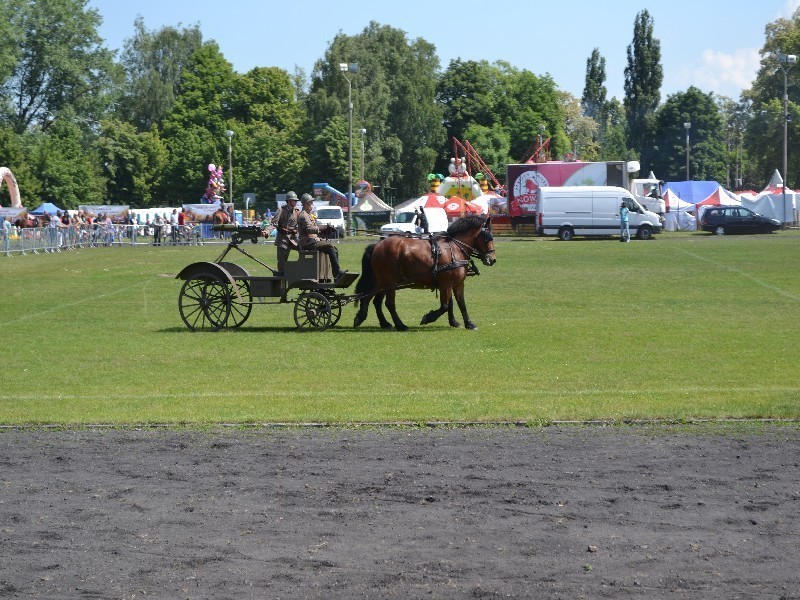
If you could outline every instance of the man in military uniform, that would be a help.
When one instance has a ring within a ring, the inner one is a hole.
[[[297,194],[293,191],[289,191],[286,195],[286,204],[279,209],[271,220],[271,224],[277,229],[275,244],[277,251],[277,268],[276,275],[283,275],[287,259],[291,250],[298,250],[298,246],[296,237],[298,224],[299,211],[296,205],[298,199]]]
[[[317,251],[324,253],[329,257],[333,272],[334,279],[338,279],[345,271],[341,270],[338,259],[338,250],[334,244],[329,241],[320,239],[318,234],[322,231],[334,230],[334,226],[328,225],[321,229],[316,223],[316,218],[313,214],[313,197],[306,193],[301,198],[302,207],[303,209],[298,219],[298,226],[300,237],[299,245],[302,250]]]

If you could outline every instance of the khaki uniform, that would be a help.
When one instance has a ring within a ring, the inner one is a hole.
[[[275,244],[277,251],[277,270],[283,272],[291,250],[298,250],[296,235],[298,224],[299,211],[296,207],[292,208],[287,204],[280,208],[271,221],[272,225],[276,227],[277,233]]]
[[[328,241],[319,239],[320,228],[316,223],[316,217],[311,213],[303,210],[298,219],[298,227],[300,238],[300,249],[305,250],[322,252],[329,257],[333,271],[334,278],[338,278],[341,271],[338,260],[338,250],[335,245]]]

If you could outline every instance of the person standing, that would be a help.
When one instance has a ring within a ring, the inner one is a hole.
[[[178,236],[178,213],[177,209],[173,209],[170,218],[169,225],[170,223],[171,236],[172,244],[177,246]]]
[[[189,237],[186,233],[188,229],[186,219],[186,215],[185,208],[182,207],[180,212],[178,213],[177,222],[178,227],[180,231],[182,242],[184,244],[188,243],[188,237]]]
[[[2,235],[3,241],[3,250],[7,256],[11,257],[10,248],[11,222],[3,216],[0,216],[0,226],[3,226],[0,230],[0,235]]]
[[[430,234],[429,227],[427,216],[424,211],[424,207],[420,206],[419,209],[419,213],[415,208],[415,225],[420,228],[421,232],[425,234]]]
[[[342,274],[348,272],[341,270],[338,259],[338,250],[334,244],[329,241],[319,239],[319,234],[322,230],[316,223],[316,218],[313,214],[313,197],[307,193],[303,195],[301,200],[303,209],[298,220],[298,226],[300,237],[300,249],[310,251],[318,251],[327,255],[331,263],[334,279],[338,279]],[[325,232],[335,228],[329,224],[324,228]]]
[[[286,195],[286,204],[281,207],[272,219],[272,225],[276,228],[277,232],[275,243],[277,254],[277,270],[274,275],[283,275],[285,269],[285,265],[291,250],[298,250],[298,245],[296,237],[298,229],[298,224],[299,212],[296,205],[298,200],[297,194],[293,191],[289,191]],[[267,231],[261,235],[268,235]]]
[[[163,223],[162,218],[159,214],[155,220],[153,224],[154,237],[153,246],[160,246],[162,241],[162,229]]]
[[[629,217],[629,210],[624,201],[620,204],[620,242],[630,242]]]

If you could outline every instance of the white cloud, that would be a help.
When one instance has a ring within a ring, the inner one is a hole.
[[[685,91],[688,87],[693,85],[704,92],[713,92],[720,95],[726,95],[737,101],[742,90],[750,88],[760,65],[760,59],[759,50],[755,48],[741,48],[731,54],[707,49],[702,52],[698,60],[692,65],[681,68],[676,78],[675,87],[680,91]],[[792,3],[800,4],[800,0],[792,0]]]
[[[787,0],[784,8],[780,16],[783,18],[791,18],[793,14],[800,6],[800,0]]]

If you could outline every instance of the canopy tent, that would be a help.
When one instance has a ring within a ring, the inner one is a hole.
[[[461,218],[471,214],[481,214],[482,212],[480,207],[470,202],[463,198],[456,196],[454,196],[447,199],[444,208],[448,218]]]
[[[696,230],[696,217],[694,213],[696,209],[694,204],[682,200],[670,190],[666,190],[663,194],[666,210],[664,227],[666,231],[691,231]]]
[[[664,193],[668,192],[674,197],[693,206],[683,208],[684,213],[693,213],[697,223],[701,221],[705,209],[710,206],[731,205],[739,206],[742,202],[736,195],[724,188],[717,181],[686,181],[682,182],[667,182],[664,187]],[[676,222],[675,227],[682,228],[681,222]]]
[[[352,218],[363,223],[364,229],[374,229],[390,221],[391,215],[393,209],[371,191],[365,191],[360,197],[357,202],[352,208]]]
[[[379,197],[372,192],[366,192],[353,207],[353,213],[357,216],[363,216],[367,214],[380,215],[388,216],[392,212],[392,208],[381,200]]]
[[[471,203],[481,208],[481,214],[494,214],[492,210],[500,205],[505,205],[505,198],[501,197],[495,192],[490,191],[472,200]]]
[[[763,191],[753,197],[740,196],[743,206],[766,217],[777,219],[783,223],[792,223],[796,221],[797,195],[795,191],[788,189],[784,189],[784,181],[776,169]]]
[[[43,214],[56,215],[60,211],[64,210],[51,203],[44,203],[35,209],[29,212],[29,214],[36,215],[45,215]]]
[[[730,191],[726,190],[716,181],[684,181],[680,182],[670,182],[666,183],[663,189],[671,191],[676,197],[688,203],[696,205],[738,205],[739,201],[738,197]]]

